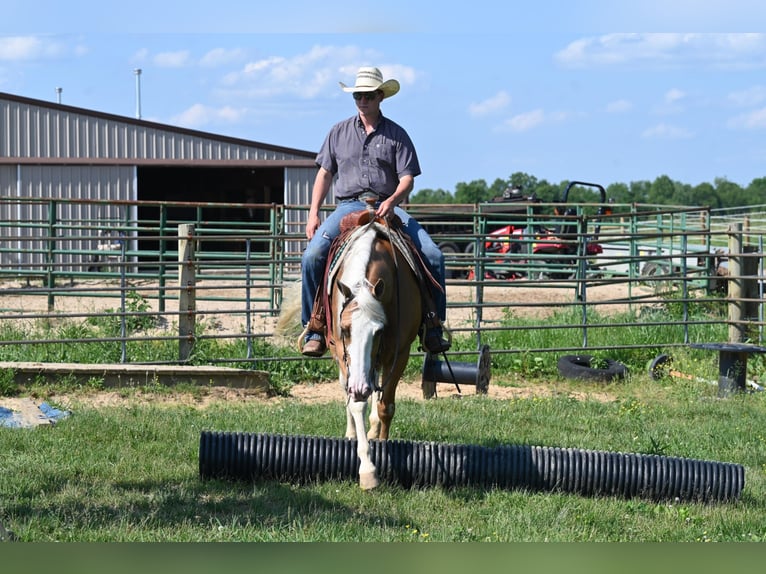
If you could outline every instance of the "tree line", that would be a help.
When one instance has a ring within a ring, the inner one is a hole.
[[[746,188],[724,178],[716,178],[713,183],[704,182],[694,186],[673,180],[665,174],[652,181],[636,181],[627,183],[611,183],[605,187],[608,200],[620,204],[632,203],[695,206],[701,206],[717,209],[738,208],[766,204],[766,177],[754,179]],[[498,178],[490,186],[484,179],[458,183],[453,193],[440,189],[422,189],[411,195],[410,204],[467,204],[485,202],[502,197],[506,190],[517,188],[526,197],[533,196],[545,203],[558,202],[569,182],[553,183],[522,172],[515,172],[507,179]],[[570,192],[568,201],[586,203],[599,201],[591,187],[575,187]],[[602,182],[588,182],[602,185]]]

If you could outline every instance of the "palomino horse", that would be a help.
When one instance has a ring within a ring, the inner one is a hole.
[[[357,453],[360,460],[359,482],[362,489],[371,489],[380,484],[370,455],[368,439],[388,439],[395,412],[395,395],[400,378],[409,360],[411,346],[418,334],[423,318],[423,303],[420,284],[410,245],[387,225],[369,214],[369,221],[338,237],[339,250],[326,275],[328,345],[339,367],[339,381],[346,397],[347,424],[345,437],[358,440]],[[369,415],[370,432],[364,433],[369,399],[374,396],[376,400]]]

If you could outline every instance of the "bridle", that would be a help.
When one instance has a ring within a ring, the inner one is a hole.
[[[373,391],[381,394],[390,381],[399,355],[400,340],[401,334],[400,329],[396,329],[394,343],[394,356],[388,373],[378,386],[377,367],[380,363],[383,345],[378,341],[376,357],[372,362],[371,371],[368,376],[373,382]],[[392,239],[389,221],[385,219],[385,227],[386,237],[391,248],[391,254],[394,265],[393,272],[395,279],[397,320],[401,324],[400,284],[399,277],[399,263],[396,253],[397,249]],[[342,359],[347,376],[350,362],[346,337],[342,319],[345,312],[353,313],[353,305],[358,305],[354,296],[344,300],[340,313],[341,321],[340,329],[341,333]],[[375,225],[375,219],[371,218],[369,225]],[[374,337],[379,337],[383,331],[379,331]]]

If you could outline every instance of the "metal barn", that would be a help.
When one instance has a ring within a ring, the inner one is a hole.
[[[40,253],[27,253],[8,245],[10,237],[17,242],[27,237],[32,242],[38,230],[23,223],[41,219],[51,200],[84,200],[61,203],[58,216],[63,221],[93,222],[93,229],[103,229],[99,222],[148,220],[156,216],[151,202],[207,202],[214,205],[238,203],[308,206],[316,170],[315,153],[186,129],[128,117],[109,114],[0,92],[0,221],[6,222],[0,229],[0,238],[10,249],[2,249],[0,265],[35,264]],[[94,238],[81,239],[74,234],[70,239],[73,252],[94,248]],[[270,216],[266,208],[255,210],[242,208],[240,217],[267,221]],[[285,212],[286,225],[295,225],[305,220],[305,211],[296,209]],[[39,198],[40,202],[18,202],[20,198]],[[170,217],[183,219],[182,207]],[[227,217],[237,216],[236,210],[227,209]],[[78,263],[76,254],[71,256],[73,266]],[[141,201],[140,205],[119,203]],[[145,213],[124,213],[129,209]],[[80,231],[81,238],[89,235]]]

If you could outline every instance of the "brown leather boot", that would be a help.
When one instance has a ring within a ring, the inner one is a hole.
[[[321,357],[326,353],[327,348],[324,336],[320,333],[310,332],[306,336],[301,351],[303,355],[311,357]]]
[[[324,334],[326,331],[325,310],[322,304],[322,296],[323,290],[321,287],[315,298],[311,316],[307,326],[307,332],[304,338],[301,353],[306,356],[313,357],[321,357],[326,353],[327,349],[326,339]]]

